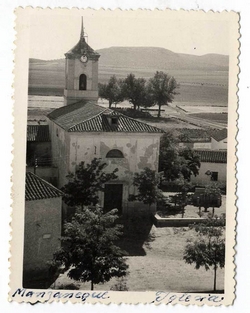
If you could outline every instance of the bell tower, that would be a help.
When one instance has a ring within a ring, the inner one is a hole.
[[[81,100],[91,100],[98,101],[98,62],[100,55],[96,52],[88,45],[87,40],[87,36],[84,31],[83,20],[82,18],[80,39],[78,43],[69,51],[65,55],[65,78],[64,101],[64,105],[68,105],[77,102]]]

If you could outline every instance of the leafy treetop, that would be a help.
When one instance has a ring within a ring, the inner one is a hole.
[[[132,201],[137,200],[141,201],[145,204],[151,205],[156,202],[162,198],[162,193],[160,189],[158,188],[159,182],[159,175],[154,171],[146,167],[144,170],[139,173],[135,173],[133,183],[133,185],[137,187],[138,193],[137,195],[130,195],[130,196],[129,200]]]
[[[62,243],[62,247],[54,254],[54,259],[52,263],[53,268],[60,269],[64,272],[68,271],[67,275],[72,279],[83,282],[91,281],[91,290],[94,290],[94,284],[103,283],[108,281],[113,277],[121,277],[126,275],[128,267],[123,256],[123,252],[114,242],[122,235],[122,226],[115,224],[117,218],[116,209],[111,210],[105,214],[99,206],[90,208],[80,209],[76,212],[71,221],[64,225],[64,235],[61,239]]]
[[[125,99],[127,99],[132,105],[133,103],[134,110],[138,109],[141,107],[139,106],[147,107],[151,106],[153,104],[148,91],[147,84],[146,80],[143,78],[136,78],[134,74],[130,74],[123,80],[122,87],[122,93]]]
[[[190,264],[195,263],[195,268],[198,269],[204,266],[207,271],[212,267],[214,271],[214,292],[216,289],[216,276],[218,267],[223,268],[225,265],[225,239],[223,238],[224,232],[225,219],[223,215],[220,219],[217,217],[213,218],[209,215],[204,223],[198,224],[191,226],[198,234],[198,239],[194,241],[190,240],[187,245],[183,257],[186,263]]]
[[[111,108],[112,104],[116,104],[123,101],[124,99],[123,95],[122,94],[122,81],[117,79],[115,75],[111,76],[108,82],[108,83],[101,84],[100,82],[99,87],[99,96],[104,99],[107,99],[109,102],[109,108]]]
[[[154,104],[158,105],[158,117],[160,117],[161,113],[161,108],[163,105],[167,105],[173,101],[174,97],[177,93],[176,94],[176,90],[178,86],[176,81],[174,77],[173,76],[169,76],[168,74],[161,71],[157,71],[154,76],[154,77],[149,80],[149,86],[148,84],[149,93],[152,99]]]

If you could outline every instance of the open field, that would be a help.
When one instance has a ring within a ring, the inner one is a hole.
[[[190,114],[189,116],[201,119],[210,120],[215,122],[224,123],[222,124],[227,124],[228,118],[228,114],[226,113],[198,113],[194,114]]]
[[[187,228],[157,228],[153,225],[144,241],[135,233],[125,240],[122,246],[128,253],[127,262],[129,266],[129,275],[125,278],[126,286],[129,291],[139,291],[160,290],[176,292],[211,292],[213,285],[213,270],[207,271],[203,268],[196,270],[193,265],[186,264],[183,259],[183,253],[188,239],[194,238],[198,235],[194,231]],[[88,290],[90,287],[90,283],[83,283],[75,282],[68,278],[66,274],[61,274],[52,287],[58,289],[68,285],[73,284],[82,290]],[[221,291],[224,289],[224,269],[218,269],[217,278],[217,289]],[[95,290],[109,290],[119,281],[115,278],[109,282],[95,286]]]
[[[179,120],[175,118],[167,117],[158,118],[154,117],[156,118],[141,118],[137,120],[139,120],[146,123],[159,128],[165,131],[169,131],[175,129],[181,129],[186,128],[193,129],[197,129],[198,127],[196,126],[181,120]]]
[[[228,107],[222,106],[218,106],[198,105],[185,105],[181,104],[181,105],[176,104],[176,103],[174,104],[179,106],[178,107],[182,109],[184,112],[189,113],[195,114],[196,113],[228,113]]]
[[[228,100],[228,91],[226,87],[222,87],[215,85],[209,86],[211,85],[188,85],[180,84],[180,88],[178,88],[178,94],[175,96],[174,103],[200,105],[200,104],[205,105],[223,106],[227,106]],[[57,85],[56,80],[52,80],[51,85],[49,82],[51,78],[48,77],[48,81],[45,77],[39,81],[39,85],[33,84],[29,86],[29,95],[54,96],[63,96],[64,83],[60,86]],[[52,86],[55,82],[56,86]]]

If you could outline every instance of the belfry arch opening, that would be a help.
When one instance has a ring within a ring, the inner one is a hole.
[[[79,78],[79,90],[87,90],[87,76],[85,74],[81,74]]]

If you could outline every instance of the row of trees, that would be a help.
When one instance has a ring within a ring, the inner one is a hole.
[[[134,74],[130,74],[124,79],[117,79],[115,75],[111,76],[108,82],[109,83],[99,84],[99,97],[108,100],[110,109],[114,105],[116,105],[125,100],[129,101],[133,106],[133,110],[138,110],[142,107],[147,108],[156,105],[158,106],[158,118],[161,114],[161,108],[163,105],[167,105],[172,102],[176,94],[176,90],[178,86],[175,78],[161,71],[157,71],[154,76],[147,81],[146,79],[142,78],[136,78]]]

